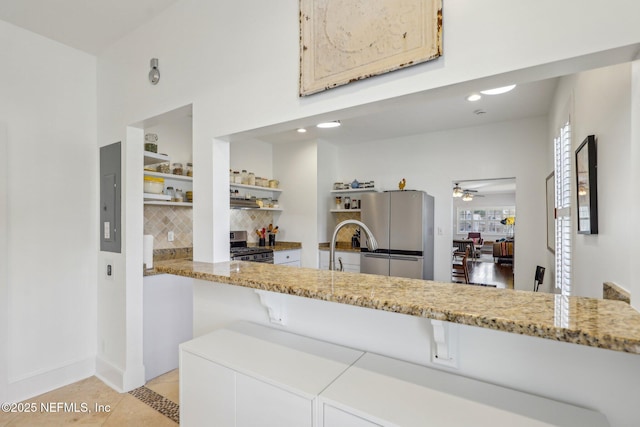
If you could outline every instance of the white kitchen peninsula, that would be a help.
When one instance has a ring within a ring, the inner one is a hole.
[[[640,385],[632,373],[640,371],[640,314],[622,302],[573,297],[567,299],[549,294],[493,289],[464,285],[303,268],[297,269],[255,263],[227,262],[214,264],[185,261],[163,261],[156,265],[158,271],[195,278],[194,285],[194,336],[200,336],[240,320],[266,325],[331,343],[420,365],[590,409],[604,414],[612,426],[632,425],[638,419],[634,404]]]

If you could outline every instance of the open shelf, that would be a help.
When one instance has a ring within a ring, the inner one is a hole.
[[[331,190],[331,193],[334,194],[355,193],[371,192],[375,192],[379,191],[375,188],[354,188],[350,189],[336,190]]]
[[[193,181],[193,177],[184,175],[179,175],[162,173],[158,172],[149,171],[145,170],[144,173],[145,176],[150,176],[163,178],[169,180],[175,180],[192,182]]]
[[[144,151],[144,164],[145,166],[155,164],[167,162],[171,161],[170,160],[168,155],[150,152],[148,151]]]
[[[171,196],[163,194],[148,193],[144,193],[143,196],[146,202],[147,200],[154,201],[161,201],[168,202],[171,198]]]
[[[230,183],[230,187],[234,188],[238,188],[252,190],[263,191],[270,192],[279,193],[283,191],[281,188],[273,188],[269,187],[255,186],[243,184]]]
[[[161,201],[157,201],[145,200],[144,203],[146,205],[156,205],[171,206],[192,207],[193,207],[193,203],[191,202],[179,202]]]
[[[351,212],[361,212],[361,209],[331,209],[330,212],[334,213]]]

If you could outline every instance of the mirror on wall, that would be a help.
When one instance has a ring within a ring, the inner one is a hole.
[[[455,180],[451,185],[452,215],[452,281],[477,285],[513,289],[513,271],[516,223],[516,178],[499,178],[497,179]]]

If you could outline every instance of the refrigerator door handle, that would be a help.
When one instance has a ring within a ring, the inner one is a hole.
[[[380,254],[366,253],[362,253],[362,256],[370,258],[376,258],[385,259],[389,259],[389,255],[387,254]]]
[[[414,261],[418,261],[423,259],[422,257],[412,256],[396,256],[392,255],[390,258],[393,260],[397,260]]]

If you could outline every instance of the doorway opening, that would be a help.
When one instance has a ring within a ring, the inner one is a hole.
[[[514,262],[516,211],[516,178],[498,178],[496,179],[459,180],[452,181],[452,281],[485,286],[514,289]],[[462,268],[467,270],[467,278],[453,273]],[[466,262],[464,257],[467,253]]]

